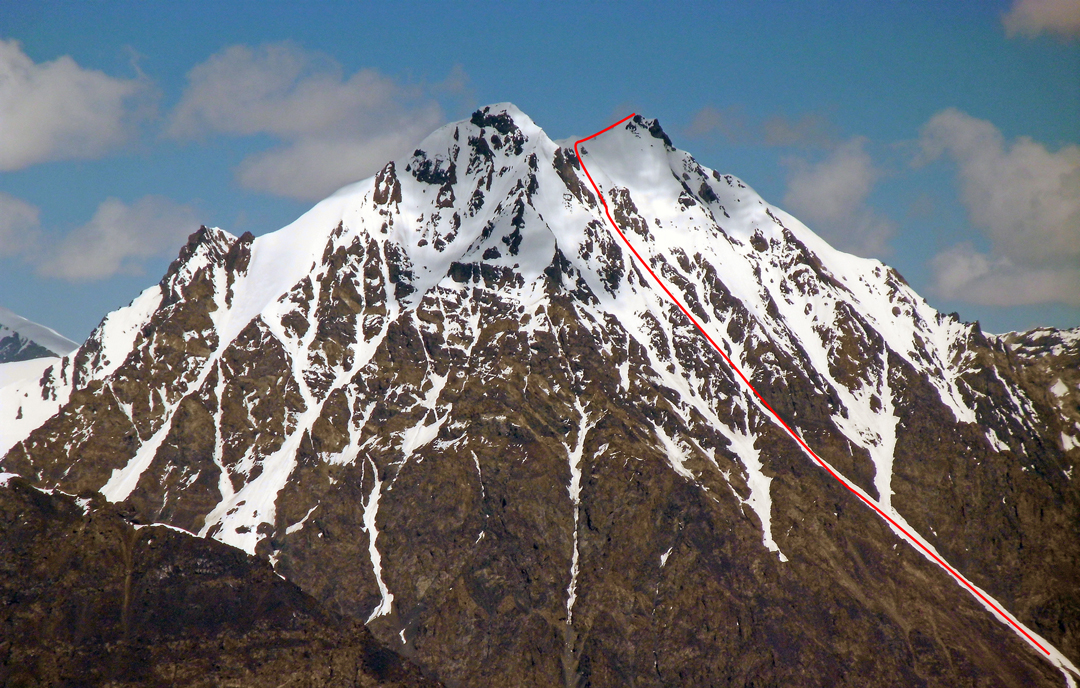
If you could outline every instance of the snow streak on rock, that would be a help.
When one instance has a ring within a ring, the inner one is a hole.
[[[376,618],[389,614],[392,610],[394,596],[389,590],[383,578],[381,556],[377,546],[377,540],[379,534],[376,521],[378,514],[382,483],[374,463],[369,460],[367,464],[372,472],[373,487],[364,504],[363,515],[364,528],[368,535],[369,545],[369,554],[373,571],[381,597],[381,601],[371,613],[366,622],[369,623]]]
[[[577,590],[577,581],[579,569],[579,550],[578,533],[580,517],[580,498],[582,473],[581,464],[586,438],[595,423],[589,421],[586,410],[576,399],[575,406],[579,418],[574,447],[568,449],[568,459],[571,475],[571,481],[568,487],[569,496],[574,509],[573,516],[573,528],[574,526],[570,582],[567,589],[567,600],[566,604],[567,624],[573,624],[573,607],[576,600]]]

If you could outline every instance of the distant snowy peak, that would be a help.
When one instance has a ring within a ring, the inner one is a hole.
[[[78,348],[78,344],[66,338],[49,328],[33,322],[5,308],[0,307],[0,363],[23,361],[45,357],[64,356]]]

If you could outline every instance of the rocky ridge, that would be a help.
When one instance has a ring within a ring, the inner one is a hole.
[[[288,228],[256,239],[205,228],[194,234],[160,283],[103,322],[84,346],[32,380],[0,389],[3,467],[47,488],[99,491],[146,522],[163,522],[255,553],[329,608],[356,620],[449,685],[1062,685],[1062,674],[808,459],[750,398],[723,361],[651,284],[612,234],[569,142],[553,142],[517,108],[502,104],[438,130],[409,157],[330,197]],[[1071,473],[1080,453],[1078,333],[1049,331],[993,337],[932,309],[890,267],[837,252],[736,178],[709,170],[673,146],[656,121],[637,118],[582,147],[590,169],[630,240],[780,414],[825,459],[1053,647],[1058,666],[1080,658],[1080,495]]]

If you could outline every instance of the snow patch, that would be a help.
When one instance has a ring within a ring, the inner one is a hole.
[[[596,424],[595,420],[590,423],[584,407],[579,400],[575,398],[575,405],[579,419],[575,444],[573,448],[568,447],[568,459],[571,475],[571,480],[568,486],[568,492],[573,508],[574,524],[571,569],[571,575],[567,590],[567,625],[572,624],[573,608],[576,601],[576,590],[579,571],[579,544],[578,531],[580,515],[580,495],[582,474],[581,465],[585,441],[589,432]]]
[[[1067,452],[1073,449],[1080,447],[1080,442],[1068,435],[1063,432],[1061,434],[1061,438],[1063,450]]]
[[[996,450],[994,451],[1003,452],[1010,451],[1009,446],[1003,442],[997,434],[994,428],[988,426],[986,430],[986,436],[991,445]]]
[[[368,464],[371,470],[373,482],[373,487],[367,499],[363,504],[363,530],[368,534],[369,544],[369,555],[381,598],[380,602],[372,612],[365,623],[369,623],[375,619],[391,613],[394,597],[383,579],[380,553],[377,547],[378,531],[376,522],[382,485],[377,469],[373,461],[368,457]]]
[[[140,446],[136,453],[123,468],[113,469],[107,482],[99,490],[109,501],[114,503],[122,501],[127,498],[136,487],[140,478],[152,462],[158,450],[171,429],[172,414],[175,407],[171,405],[164,417],[165,421],[149,440]]]
[[[0,458],[12,447],[25,439],[38,427],[55,414],[68,399],[71,391],[71,357],[59,358],[45,358],[0,364]],[[46,380],[46,375],[51,366],[52,372]],[[44,389],[41,382],[44,378],[46,383]]]
[[[662,445],[664,449],[669,462],[675,472],[679,475],[693,482],[697,483],[697,477],[686,466],[687,457],[685,449],[681,446],[672,438],[668,436],[661,426],[653,424],[653,426],[657,437]]]
[[[161,304],[162,292],[159,285],[155,285],[145,290],[128,305],[108,314],[91,337],[101,343],[100,367],[90,372],[94,379],[103,379],[115,371],[126,359],[134,347],[138,334]]]
[[[660,556],[660,565],[662,569],[666,565],[667,561],[673,550],[673,546],[672,546]]]
[[[320,505],[316,504],[315,506],[311,507],[302,519],[286,528],[286,535],[290,535],[303,529],[305,523],[311,515]]]
[[[763,534],[763,543],[768,550],[777,553],[781,562],[789,561],[772,537],[771,524],[771,478],[764,474],[759,452],[752,437],[733,432],[728,435],[733,443],[732,447],[747,471],[747,484],[751,492],[750,497],[743,502],[753,510],[761,522]]]

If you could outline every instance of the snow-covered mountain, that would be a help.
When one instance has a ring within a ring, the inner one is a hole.
[[[0,307],[0,364],[23,361],[46,357],[60,357],[71,353],[78,348],[78,344],[68,339],[51,329],[33,322],[5,308]]]
[[[257,239],[205,228],[193,235],[160,283],[105,319],[84,345],[37,377],[0,388],[0,465],[49,489],[98,490],[148,522],[163,522],[267,557],[281,574],[335,610],[353,616],[447,684],[478,685],[1062,685],[1080,655],[1080,493],[1072,471],[1080,456],[1080,331],[1039,331],[995,337],[934,310],[886,265],[839,252],[737,178],[707,169],[671,144],[657,122],[638,117],[581,146],[582,157],[629,241],[786,422],[848,482],[934,554],[927,556],[810,459],[640,267],[612,229],[569,141],[552,141],[525,114],[506,104],[487,107],[430,135],[410,157],[390,162],[374,177],[343,189],[285,228]],[[933,557],[972,581],[982,599],[962,587]],[[1022,624],[1019,631],[989,607],[1003,608]]]

